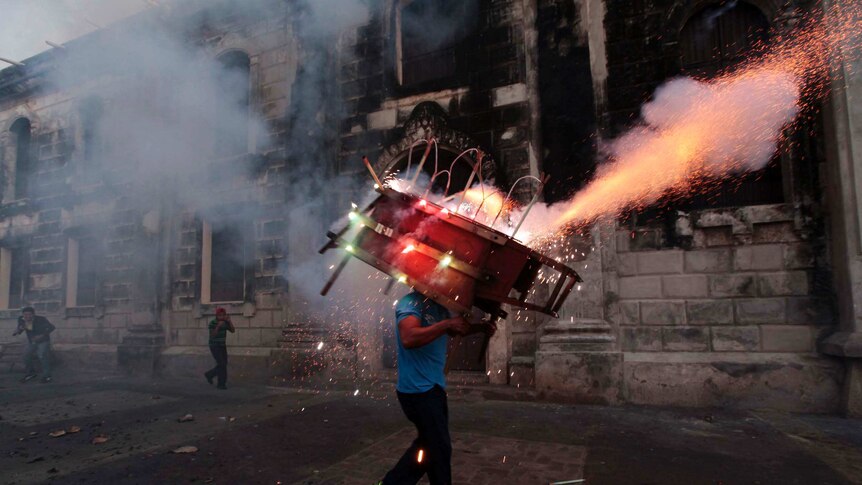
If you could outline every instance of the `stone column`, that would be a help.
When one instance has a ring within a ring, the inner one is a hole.
[[[536,354],[536,388],[544,397],[582,402],[608,404],[619,402],[622,370],[622,355],[619,351],[614,330],[609,321],[606,306],[607,295],[612,294],[615,277],[607,272],[613,269],[614,240],[612,227],[603,227],[597,224],[593,228],[591,237],[576,245],[585,255],[582,260],[570,264],[585,280],[578,285],[561,310],[559,318],[548,321],[540,327],[538,350]]]
[[[857,54],[850,65],[842,64],[834,66],[831,96],[824,107],[827,155],[828,181],[824,186],[829,187],[828,196],[832,226],[833,263],[836,293],[838,297],[839,331],[822,341],[819,346],[820,352],[845,358],[847,372],[845,380],[844,409],[849,416],[862,416],[862,339],[862,231],[862,130],[862,63]],[[846,11],[852,11],[851,0],[832,0],[824,3],[824,9],[834,5],[847,4]]]

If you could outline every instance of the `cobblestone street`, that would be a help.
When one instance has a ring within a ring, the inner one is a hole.
[[[257,386],[233,386],[224,393],[195,380],[144,381],[59,373],[54,384],[17,383],[17,373],[0,373],[0,466],[3,483],[220,483],[371,484],[383,476],[410,443],[414,433],[388,389],[362,390],[357,397],[350,391],[317,391]],[[454,484],[541,484],[581,479],[590,484],[809,483],[828,484],[862,483],[862,427],[859,422],[838,417],[764,412],[732,413],[700,409],[580,406],[486,398],[483,394],[505,397],[502,391],[450,388]],[[195,446],[193,453],[171,453],[182,446]],[[193,414],[193,421],[177,422],[185,414]],[[109,438],[105,443],[93,444],[96,437]],[[50,433],[65,430],[63,436],[51,437]]]
[[[453,482],[479,485],[503,483],[512,484],[537,484],[547,482],[549,477],[555,477],[558,482],[565,478],[582,477],[587,450],[581,446],[492,437],[477,433],[454,433],[452,437],[453,447]],[[319,476],[304,482],[308,484],[325,484],[356,485],[372,483],[384,475],[415,437],[413,429],[405,429],[385,438],[325,470]]]

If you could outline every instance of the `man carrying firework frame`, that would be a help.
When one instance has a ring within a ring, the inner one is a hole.
[[[417,428],[418,436],[393,468],[380,483],[384,485],[416,484],[427,472],[431,485],[447,485],[451,483],[451,457],[452,449],[448,426],[448,412],[445,376],[445,369],[448,335],[464,335],[481,332],[492,335],[496,329],[496,324],[478,321],[472,317],[470,322],[462,316],[451,317],[450,310],[414,290],[399,300],[396,306],[396,334],[398,367],[397,398],[406,416]]]

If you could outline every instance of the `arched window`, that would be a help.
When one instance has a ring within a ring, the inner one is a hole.
[[[13,123],[10,130],[15,139],[16,154],[15,163],[15,174],[14,193],[15,199],[21,199],[26,198],[29,194],[29,182],[32,165],[31,162],[31,124],[29,120],[25,118],[20,118]]]
[[[250,57],[242,51],[232,51],[222,55],[217,59],[221,70],[218,74],[219,83],[218,87],[217,114],[218,127],[215,146],[216,152],[216,157],[221,158],[244,154],[248,152],[248,113],[250,102]]]
[[[681,61],[683,72],[688,75],[708,78],[742,61],[756,42],[767,40],[769,33],[769,22],[760,10],[748,3],[734,1],[706,7],[690,18],[680,32]],[[693,197],[682,204],[682,209],[695,209],[781,203],[784,199],[780,159],[775,156],[764,169],[745,175],[741,179],[716,181],[712,190]]]

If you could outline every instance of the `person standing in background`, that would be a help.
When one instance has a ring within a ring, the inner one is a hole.
[[[22,384],[36,377],[34,362],[34,355],[38,357],[42,368],[42,382],[47,383],[52,381],[50,346],[50,333],[56,329],[46,317],[36,316],[34,307],[26,307],[21,310],[23,315],[18,319],[18,325],[13,337],[26,331],[28,342],[24,355],[25,375],[21,380]]]
[[[216,362],[216,366],[205,373],[205,377],[210,385],[213,383],[213,378],[217,376],[217,388],[222,390],[226,389],[227,371],[227,362],[226,335],[227,331],[234,333],[235,329],[225,309],[220,307],[216,309],[216,318],[210,322],[208,326],[209,334],[209,344],[210,350]]]

